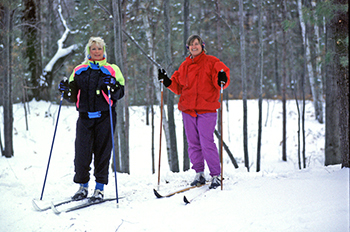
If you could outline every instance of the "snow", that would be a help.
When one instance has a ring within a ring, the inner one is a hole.
[[[126,197],[119,200],[119,208],[114,201],[76,211],[57,215],[50,210],[39,212],[35,211],[32,205],[32,199],[39,199],[41,194],[59,107],[43,101],[29,103],[28,132],[26,128],[23,105],[19,104],[14,105],[14,157],[10,158],[0,157],[0,186],[2,198],[0,202],[0,219],[1,231],[8,232],[21,231],[100,231],[109,232],[150,231],[154,232],[201,231],[283,232],[344,232],[349,231],[349,169],[336,165],[324,167],[324,155],[325,125],[317,122],[314,117],[312,102],[306,102],[306,144],[307,168],[299,170],[297,154],[297,114],[295,101],[287,101],[287,162],[281,161],[282,115],[282,106],[280,101],[274,100],[264,101],[261,172],[256,173],[256,157],[258,104],[257,100],[248,100],[248,132],[250,172],[244,167],[242,130],[242,100],[229,101],[229,112],[224,107],[224,139],[240,166],[236,170],[224,151],[224,188],[209,191],[198,197],[189,205],[185,205],[182,199],[185,194],[189,199],[199,194],[201,190],[197,189],[165,199],[156,199],[153,193],[153,187],[163,194],[187,186],[195,174],[193,170],[177,173],[169,172],[164,137],[162,144],[161,184],[157,186],[158,172],[152,175],[151,158],[151,127],[145,124],[145,107],[130,107],[130,159],[131,175],[117,173],[118,194]],[[43,198],[39,203],[43,205],[66,198],[74,194],[78,187],[73,181],[74,169],[73,165],[75,129],[77,113],[73,106],[62,106]],[[180,112],[175,111],[181,171],[182,169],[182,124]],[[155,143],[156,169],[158,165],[159,117],[159,108],[156,108],[155,131]],[[110,182],[105,188],[105,197],[114,197],[116,193],[114,175],[111,170]],[[94,177],[91,175],[90,194],[94,187]],[[208,169],[205,176],[209,178]]]

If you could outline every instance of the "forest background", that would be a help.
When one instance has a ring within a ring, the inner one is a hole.
[[[70,104],[61,98],[57,90],[58,83],[65,77],[69,77],[74,67],[83,61],[85,45],[91,36],[100,36],[107,42],[107,61],[119,65],[126,80],[126,93],[124,98],[118,102],[117,111],[118,116],[115,137],[117,156],[117,171],[130,174],[129,159],[129,146],[134,142],[129,139],[129,106],[144,106],[147,113],[146,123],[152,125],[152,134],[159,132],[158,126],[153,124],[153,105],[164,105],[163,124],[166,140],[170,170],[174,172],[179,171],[175,126],[173,113],[178,97],[165,89],[164,96],[157,79],[158,68],[164,68],[170,75],[176,70],[188,54],[185,44],[186,39],[192,34],[199,34],[204,40],[208,54],[216,56],[231,69],[231,85],[225,90],[223,99],[242,99],[244,110],[244,139],[245,165],[249,172],[249,160],[246,129],[247,99],[259,99],[259,108],[263,99],[280,99],[283,103],[282,159],[287,160],[285,145],[286,133],[286,99],[295,99],[299,111],[300,129],[300,147],[305,152],[303,122],[305,99],[313,100],[316,120],[326,124],[325,165],[341,163],[343,167],[349,167],[349,77],[348,54],[348,1],[342,0],[240,0],[236,1],[228,0],[153,0],[149,1],[137,0],[129,1],[112,0],[0,0],[0,97],[4,110],[3,140],[0,140],[2,156],[10,157],[14,155],[12,142],[13,128],[12,103],[23,102],[25,116],[31,111],[28,102],[33,99],[49,101],[53,103]],[[186,143],[184,145],[183,170],[189,169]],[[152,156],[155,157],[156,150],[153,146]],[[258,132],[261,136],[261,120]],[[326,105],[324,110],[322,104],[325,101]],[[218,131],[222,130],[218,122]],[[305,168],[305,156],[303,162]]]

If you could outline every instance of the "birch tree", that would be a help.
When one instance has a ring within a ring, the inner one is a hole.
[[[155,158],[154,139],[155,135],[154,122],[153,103],[154,89],[156,89],[158,102],[159,100],[160,102],[160,92],[159,83],[156,78],[158,74],[158,67],[156,64],[150,63],[149,67],[151,68],[147,70],[150,70],[149,74],[150,78],[150,86],[148,89],[150,94],[149,99],[150,100],[149,104],[152,109],[151,111],[152,113],[151,118],[152,116],[152,133],[152,146],[151,150],[152,168],[152,174],[156,173],[155,172]],[[157,56],[156,55],[154,47],[155,39],[152,35],[156,34],[155,33],[152,29],[150,22],[149,17],[152,17],[147,13],[143,13],[142,16],[143,23],[145,28],[146,39],[148,48],[148,52],[149,56],[153,57]],[[142,7],[146,12],[148,10],[144,3]],[[158,24],[158,20],[156,20],[156,24]]]
[[[316,39],[315,40],[316,65],[316,74],[315,80],[316,84],[315,89],[316,87],[316,96],[314,96],[316,107],[314,109],[318,111],[316,115],[317,118],[320,123],[323,123],[323,93],[323,86],[321,64],[322,66],[321,54],[322,56],[321,49],[321,39],[319,31],[320,30],[318,24],[319,24],[318,19],[318,17],[316,11],[316,0],[312,0],[311,4],[312,4],[313,9],[312,9],[314,20],[314,31]]]
[[[314,71],[312,66],[310,46],[309,44],[309,40],[306,33],[306,23],[304,19],[303,12],[303,6],[301,0],[298,0],[298,11],[300,24],[302,33],[303,43],[306,55],[306,59],[305,61],[307,65],[307,73],[309,78],[311,91],[312,93],[316,119],[321,123],[323,122],[323,116],[320,114],[323,114],[322,105],[322,90],[319,85],[321,81],[316,79],[314,75]]]
[[[153,65],[153,70],[151,74],[153,78],[153,84],[155,88],[155,93],[157,101],[161,103],[161,92],[160,83],[156,77],[158,76],[158,69],[161,68],[167,69],[166,70],[169,75],[169,69],[164,67],[155,61],[156,60],[152,57],[156,57],[155,48],[154,42],[155,38],[150,40],[156,33],[156,31],[152,31],[146,30],[146,34],[147,38],[149,38],[147,42],[149,47],[153,49],[151,53],[147,53],[135,39],[129,34],[125,31],[123,31],[126,36],[131,40]],[[176,138],[175,129],[170,130],[169,121],[167,119],[164,107],[163,108],[163,114],[162,112],[163,118],[162,122],[164,127],[159,129],[161,130],[164,129],[164,132],[167,144],[166,144],[168,152],[171,146],[169,140],[170,142],[170,134]],[[179,172],[178,163],[177,150],[174,158],[174,153],[168,153],[168,161],[169,165],[171,171],[175,172]],[[142,19],[146,28],[150,25],[150,21],[145,15]],[[170,49],[170,38],[168,45]],[[156,21],[160,19],[158,18]],[[171,52],[170,55],[171,58]],[[169,3],[164,3],[167,4]],[[168,113],[169,115],[169,110]],[[176,145],[176,141],[175,144]]]

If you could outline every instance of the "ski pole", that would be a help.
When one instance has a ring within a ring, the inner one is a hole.
[[[223,85],[226,83],[222,81],[221,82],[221,88],[220,92],[221,96],[220,118],[220,122],[221,126],[220,125],[221,133],[221,142],[220,146],[221,146],[220,152],[221,166],[221,190],[223,190],[223,120],[222,122],[223,118]],[[221,71],[223,71],[222,69]]]
[[[161,100],[160,104],[161,102],[160,113],[160,131],[159,148],[159,155],[158,172],[158,189],[159,191],[160,179],[160,174],[161,158],[161,149],[162,133],[162,127],[163,111],[163,80],[160,80],[161,84]]]
[[[119,208],[119,200],[117,184],[117,180],[116,165],[116,158],[114,142],[113,124],[112,113],[111,104],[111,100],[110,87],[108,84],[107,86],[108,91],[109,105],[110,123],[111,127],[111,131],[112,147],[113,151],[114,165],[115,183],[116,189],[116,194],[117,208]]]
[[[44,192],[46,182],[49,168],[51,158],[52,154],[53,147],[55,139],[56,131],[57,131],[57,127],[59,119],[60,112],[63,99],[64,93],[64,91],[62,91],[58,113],[56,123],[54,132],[53,139],[51,146],[48,162],[46,171],[43,185],[41,195],[40,200],[42,200]]]

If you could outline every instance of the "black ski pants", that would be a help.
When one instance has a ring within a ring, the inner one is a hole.
[[[74,182],[83,184],[89,182],[92,158],[94,159],[94,174],[96,182],[104,184],[108,184],[108,173],[112,147],[112,141],[110,119],[109,111],[105,111],[101,113],[101,117],[92,119],[87,116],[87,113],[79,113],[79,117],[76,126],[75,157],[74,161],[75,171]],[[115,108],[112,108],[112,112],[113,128],[115,128],[116,120],[116,115]]]

